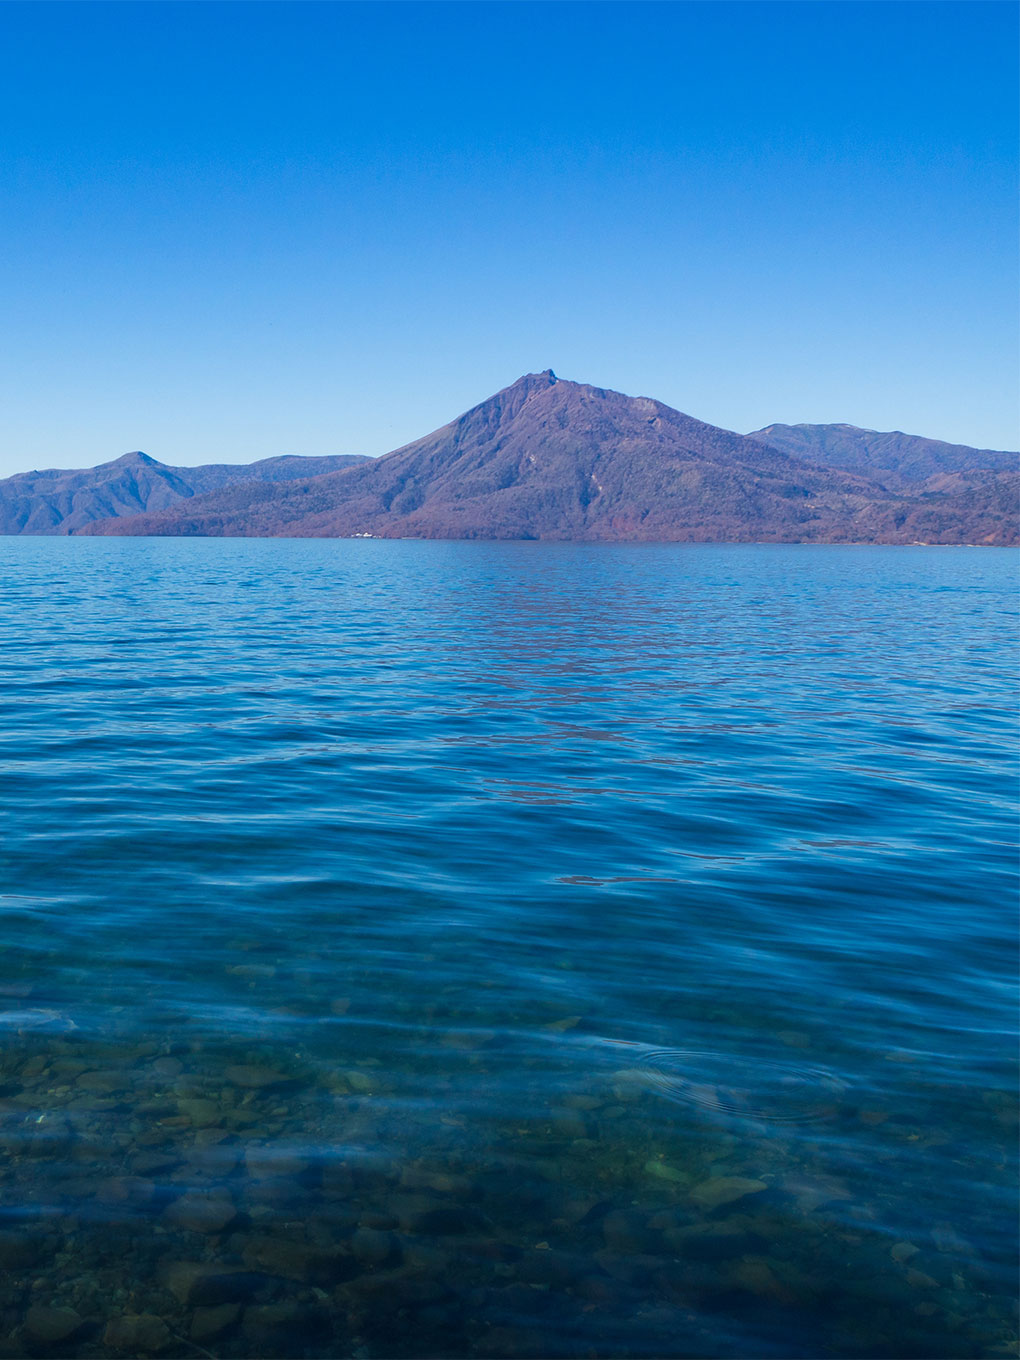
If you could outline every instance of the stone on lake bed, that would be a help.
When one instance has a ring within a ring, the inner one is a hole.
[[[166,1078],[172,1078],[178,1076],[183,1070],[183,1064],[176,1058],[166,1056],[157,1059],[153,1064],[153,1071]]]
[[[563,1106],[585,1111],[592,1111],[600,1108],[605,1104],[605,1100],[601,1097],[583,1094],[571,1094],[563,1098]]]
[[[893,1260],[899,1263],[902,1263],[909,1260],[919,1252],[919,1248],[912,1244],[907,1242],[898,1242],[889,1250]]]
[[[400,1186],[412,1190],[432,1190],[465,1198],[469,1198],[480,1194],[481,1190],[469,1177],[441,1171],[423,1169],[415,1167],[404,1167],[400,1177]]]
[[[734,1285],[760,1298],[771,1299],[786,1305],[794,1304],[797,1300],[796,1294],[778,1278],[768,1261],[763,1258],[747,1256],[733,1267],[730,1278]]]
[[[193,1146],[213,1146],[225,1143],[231,1139],[232,1135],[222,1128],[210,1127],[196,1131]]]
[[[930,1275],[915,1268],[909,1268],[906,1273],[906,1277],[907,1283],[916,1288],[938,1288],[938,1282]]]
[[[251,1145],[244,1152],[245,1169],[250,1176],[256,1179],[275,1177],[292,1177],[300,1175],[309,1169],[308,1159],[298,1155],[285,1147],[277,1147],[273,1145]]]
[[[150,1179],[136,1176],[116,1176],[101,1182],[96,1191],[96,1201],[110,1204],[123,1203],[141,1207],[151,1203],[156,1194],[156,1183]]]
[[[759,1251],[765,1246],[765,1239],[759,1234],[731,1221],[696,1224],[665,1229],[663,1234],[665,1242],[679,1258],[706,1266],[748,1255]]]
[[[144,1313],[140,1314],[126,1314],[111,1320],[106,1327],[103,1340],[106,1347],[116,1351],[129,1353],[134,1356],[160,1353],[172,1343],[172,1336],[165,1323],[157,1315]]]
[[[690,1175],[664,1162],[653,1158],[644,1164],[644,1169],[647,1174],[659,1179],[680,1184],[689,1183],[691,1179]]]
[[[328,1325],[328,1312],[319,1304],[289,1300],[276,1303],[251,1306],[245,1309],[242,1321],[243,1334],[251,1344],[260,1349],[269,1347],[274,1354],[292,1354],[293,1350],[289,1345],[297,1335],[322,1332]]]
[[[253,1090],[270,1088],[290,1084],[298,1079],[292,1075],[275,1069],[248,1064],[229,1065],[224,1072],[225,1079],[233,1085]]]
[[[214,1234],[223,1231],[237,1217],[237,1210],[229,1196],[222,1192],[207,1194],[199,1192],[188,1192],[170,1204],[163,1215],[174,1226],[206,1234]]]
[[[0,1230],[0,1269],[13,1271],[32,1268],[38,1264],[46,1249],[46,1244],[38,1237],[15,1230]]]
[[[742,1177],[714,1177],[699,1184],[690,1192],[690,1196],[700,1207],[712,1209],[731,1203],[750,1195],[759,1193],[768,1189],[767,1183],[761,1180]]]
[[[622,1255],[646,1254],[654,1252],[658,1244],[656,1234],[650,1228],[643,1215],[633,1210],[623,1209],[615,1209],[606,1214],[602,1220],[602,1234],[607,1248]]]
[[[567,1107],[550,1109],[550,1121],[555,1132],[573,1139],[586,1138],[588,1130],[583,1117],[580,1113]]]
[[[450,1030],[440,1041],[441,1047],[458,1050],[469,1051],[481,1048],[492,1041],[496,1032],[492,1030]]]
[[[105,1094],[109,1094],[123,1090],[130,1084],[130,1079],[126,1073],[114,1071],[88,1071],[77,1078],[76,1086],[83,1090]]]
[[[369,1265],[380,1265],[387,1261],[394,1253],[395,1241],[389,1232],[368,1227],[360,1227],[352,1236],[350,1242],[351,1251],[358,1260]]]
[[[202,1129],[220,1124],[222,1119],[222,1111],[216,1103],[207,1099],[198,1098],[196,1099],[182,1099],[178,1101],[178,1108],[182,1114],[187,1116],[195,1128]]]
[[[251,1271],[300,1283],[335,1280],[355,1273],[352,1254],[348,1247],[321,1248],[311,1244],[267,1235],[256,1235],[249,1238],[244,1245],[241,1253],[244,1264]]]
[[[821,1174],[812,1174],[808,1175],[795,1173],[785,1177],[782,1182],[783,1190],[794,1196],[798,1209],[806,1213],[810,1213],[826,1204],[835,1201],[848,1200],[852,1198],[851,1190],[844,1182],[832,1176]]]
[[[931,1238],[939,1251],[968,1255],[974,1255],[976,1250],[972,1243],[960,1236],[950,1224],[939,1224],[931,1230]]]
[[[618,1102],[631,1103],[640,1099],[647,1089],[648,1085],[648,1080],[646,1072],[637,1068],[621,1069],[611,1074],[610,1079],[612,1093]]]
[[[129,1164],[131,1172],[136,1176],[143,1177],[163,1174],[172,1170],[180,1164],[182,1159],[181,1154],[176,1151],[166,1151],[146,1152],[135,1153]]]
[[[53,1345],[66,1340],[76,1332],[83,1325],[83,1319],[75,1310],[68,1307],[52,1307],[41,1305],[34,1305],[28,1309],[25,1320],[25,1333],[32,1341],[45,1345]]]
[[[248,1270],[215,1262],[183,1261],[168,1261],[161,1266],[158,1277],[161,1283],[185,1307],[214,1307],[249,1299],[265,1283],[265,1275]]]
[[[236,1303],[227,1303],[214,1306],[205,1306],[196,1308],[191,1321],[190,1334],[191,1340],[197,1343],[203,1343],[214,1339],[234,1324],[240,1316],[240,1305]]]
[[[236,1168],[240,1160],[240,1149],[236,1144],[222,1143],[205,1143],[196,1141],[186,1152],[187,1166],[180,1176],[185,1180],[193,1176],[206,1175],[216,1177],[224,1177],[230,1175]]]

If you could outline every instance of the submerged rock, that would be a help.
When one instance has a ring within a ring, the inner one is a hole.
[[[739,1200],[749,1195],[756,1194],[768,1189],[767,1183],[761,1180],[739,1177],[714,1177],[695,1186],[690,1193],[691,1199],[701,1207],[711,1209]]]
[[[142,1151],[134,1155],[129,1162],[130,1169],[135,1176],[142,1178],[161,1175],[173,1170],[181,1164],[182,1156],[178,1151],[168,1151],[148,1152]]]
[[[189,1335],[194,1342],[203,1343],[213,1340],[237,1322],[241,1312],[240,1303],[227,1303],[214,1306],[197,1307],[193,1315]]]
[[[573,1139],[585,1138],[588,1132],[588,1128],[582,1115],[579,1111],[566,1107],[560,1107],[550,1110],[550,1119],[553,1130],[558,1134]]]
[[[187,1116],[193,1126],[197,1129],[203,1129],[218,1125],[222,1122],[223,1114],[220,1107],[212,1100],[200,1098],[186,1098],[178,1100],[178,1108],[182,1115]]]
[[[151,1203],[155,1197],[157,1188],[152,1180],[136,1176],[120,1176],[110,1178],[99,1185],[96,1192],[96,1198],[99,1202],[111,1204],[121,1203],[135,1207],[143,1207]]]
[[[480,1187],[468,1177],[447,1172],[409,1167],[402,1171],[399,1182],[401,1187],[414,1191],[433,1191],[464,1199],[477,1197],[482,1193]]]
[[[718,1224],[712,1223],[669,1228],[664,1233],[664,1238],[669,1247],[681,1258],[706,1263],[723,1261],[760,1251],[766,1241],[764,1237],[739,1225]]]
[[[643,1216],[634,1211],[618,1209],[606,1214],[602,1221],[602,1232],[607,1248],[611,1251],[627,1255],[653,1253],[658,1245],[657,1235],[649,1228]]]
[[[296,1177],[308,1171],[310,1165],[307,1158],[300,1156],[289,1150],[270,1145],[251,1145],[244,1152],[245,1169],[252,1178],[257,1179],[287,1177]]]
[[[45,1253],[45,1243],[37,1237],[21,1232],[3,1229],[0,1233],[0,1269],[9,1270],[28,1269],[36,1265]]]
[[[289,1354],[300,1351],[300,1337],[321,1332],[328,1324],[328,1314],[322,1306],[294,1301],[285,1301],[280,1303],[250,1306],[243,1312],[242,1327],[244,1336],[252,1345],[272,1347],[275,1352]]]
[[[796,1295],[784,1282],[779,1279],[769,1262],[763,1258],[745,1257],[731,1271],[730,1279],[735,1286],[760,1298],[769,1299],[790,1306],[798,1301]]]
[[[938,1283],[935,1278],[928,1274],[915,1268],[908,1268],[906,1272],[906,1279],[908,1284],[915,1288],[938,1288]]]
[[[188,1192],[169,1205],[164,1214],[165,1219],[175,1226],[205,1234],[215,1234],[222,1231],[236,1219],[237,1213],[236,1207],[228,1195],[222,1192],[206,1194],[199,1192]]]
[[[387,1261],[394,1254],[395,1240],[390,1232],[369,1227],[360,1227],[352,1236],[350,1243],[351,1251],[358,1260],[368,1265],[380,1265]]]
[[[213,1307],[250,1300],[266,1282],[266,1275],[235,1267],[228,1266],[215,1262],[171,1261],[164,1263],[159,1273],[160,1282],[185,1307]]]
[[[25,1334],[32,1341],[42,1345],[50,1346],[67,1340],[83,1326],[83,1319],[74,1309],[67,1307],[54,1307],[42,1305],[34,1305],[27,1311],[24,1327]]]
[[[177,1059],[167,1055],[156,1060],[152,1065],[153,1071],[164,1078],[171,1079],[181,1074],[184,1065]]]
[[[110,1094],[124,1090],[131,1083],[128,1075],[121,1071],[108,1071],[87,1071],[77,1078],[76,1085],[80,1090],[102,1094]]]
[[[257,1235],[248,1239],[243,1246],[241,1256],[246,1267],[270,1276],[302,1283],[326,1283],[345,1278],[354,1273],[356,1269],[351,1252],[346,1246],[329,1248],[267,1235]]]
[[[345,1069],[340,1073],[352,1091],[362,1094],[371,1094],[376,1088],[377,1082],[370,1074],[354,1069]]]
[[[491,1227],[487,1218],[477,1210],[467,1205],[459,1204],[442,1204],[427,1209],[412,1218],[409,1224],[410,1231],[427,1236],[459,1236],[477,1232],[483,1233]]]
[[[106,1327],[103,1339],[106,1346],[113,1350],[135,1356],[158,1354],[168,1348],[172,1342],[172,1336],[166,1324],[154,1314],[145,1313],[141,1314],[126,1314],[111,1320]]]
[[[252,1090],[265,1089],[286,1085],[293,1082],[297,1079],[290,1074],[274,1069],[247,1064],[227,1066],[224,1073],[225,1079],[233,1085]]]
[[[690,1182],[691,1178],[689,1174],[678,1169],[665,1162],[653,1158],[646,1162],[643,1169],[649,1175],[659,1179],[679,1184],[685,1184]]]

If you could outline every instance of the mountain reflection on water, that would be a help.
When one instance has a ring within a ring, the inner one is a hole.
[[[1012,552],[941,549],[572,545],[334,541],[0,539],[4,766],[8,808],[0,944],[0,1356],[722,1356],[972,1357],[1014,1354],[1015,634]]]

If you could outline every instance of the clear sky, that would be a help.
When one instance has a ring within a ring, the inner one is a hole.
[[[703,419],[744,432],[770,422],[843,421],[993,447],[1017,447],[1017,9],[1010,3],[871,2],[528,3],[155,3],[0,3],[0,475],[36,467],[91,465],[137,447],[166,462],[241,461],[282,453],[381,453],[431,430],[526,372],[552,366],[561,376],[660,399]]]

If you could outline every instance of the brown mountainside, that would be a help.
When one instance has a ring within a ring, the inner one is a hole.
[[[897,431],[879,432],[847,424],[799,425],[772,424],[749,435],[802,460],[866,476],[890,488],[916,487],[934,477],[980,470],[1007,472],[1020,470],[1020,453],[972,448]]]
[[[277,482],[328,472],[363,460],[356,456],[312,457],[275,457],[246,465],[212,464],[188,468],[168,466],[141,452],[133,452],[95,468],[70,470],[52,469],[19,474],[0,481],[0,534],[68,535],[97,520],[168,510],[183,500],[243,481]]]
[[[1001,486],[936,489],[917,495],[893,494],[866,477],[802,461],[755,439],[710,426],[656,401],[562,380],[548,371],[526,376],[441,429],[388,455],[338,472],[281,485],[244,484],[193,499],[169,512],[91,524],[84,532],[115,534],[342,536],[361,534],[393,537],[685,541],[872,542],[1015,542],[1015,497]]]

